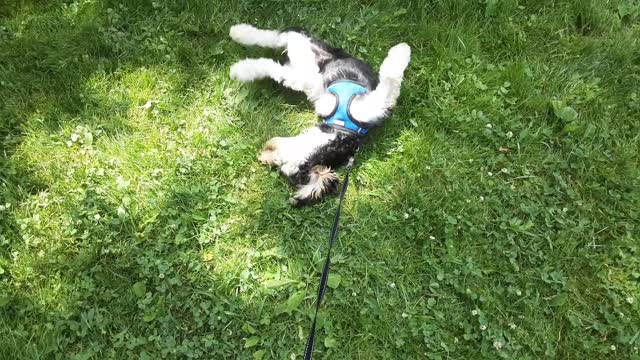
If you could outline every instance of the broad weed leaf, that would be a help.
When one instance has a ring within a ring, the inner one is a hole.
[[[263,359],[264,355],[266,354],[266,350],[262,349],[255,352],[254,353],[252,357],[257,360]]]
[[[295,282],[294,280],[288,279],[284,278],[286,279],[274,279],[265,281],[263,284],[266,288],[273,289],[274,289],[286,286],[291,284]]]
[[[640,10],[640,5],[635,4],[634,5],[632,0],[628,0],[626,1],[622,1],[618,6],[618,11],[620,18],[624,18],[627,16],[632,16],[637,15],[639,8]]]
[[[324,346],[328,348],[332,348],[336,347],[337,343],[337,341],[332,337],[326,337],[324,341]]]
[[[290,296],[286,303],[286,309],[289,313],[296,309],[302,302],[303,301],[306,294],[305,291],[298,291]]]
[[[244,346],[245,348],[249,348],[254,346],[257,345],[260,340],[261,339],[257,336],[252,336],[245,341],[245,345]]]
[[[566,122],[571,122],[577,120],[578,113],[571,107],[566,105],[565,102],[555,100],[551,102],[554,113],[558,118]]]
[[[149,322],[153,321],[156,317],[156,313],[155,312],[151,312],[144,315],[143,319],[145,322]]]
[[[338,274],[330,274],[327,281],[327,286],[333,289],[337,288],[341,282],[341,276]]]
[[[133,293],[138,297],[140,298],[144,296],[146,293],[146,287],[144,283],[145,282],[137,282],[133,285],[132,289]]]

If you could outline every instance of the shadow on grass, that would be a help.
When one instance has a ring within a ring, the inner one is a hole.
[[[106,134],[121,134],[131,130],[123,123],[103,121],[106,114],[122,118],[135,104],[112,97],[97,97],[87,92],[87,83],[92,77],[113,75],[123,68],[158,67],[179,72],[175,90],[199,85],[219,64],[220,44],[210,40],[210,36],[226,29],[226,24],[208,22],[204,14],[180,13],[179,7],[154,9],[149,2],[130,3],[128,8],[115,2],[103,1],[69,4],[61,1],[44,4],[33,2],[1,5],[0,62],[3,74],[0,90],[3,105],[0,111],[0,142],[2,146],[0,157],[0,203],[20,204],[26,194],[41,193],[50,185],[34,177],[30,165],[13,161],[12,157],[29,131],[36,129],[53,134],[81,119],[81,123],[101,128]],[[186,326],[178,319],[198,311],[208,314],[201,319],[190,319],[187,323],[213,322],[217,324],[229,324],[228,313],[242,305],[211,290],[213,278],[193,284],[193,292],[176,294],[166,302],[185,305],[179,309],[165,308],[164,301],[151,294],[171,292],[171,281],[180,281],[175,272],[168,271],[159,279],[162,264],[153,263],[147,256],[158,258],[179,249],[176,245],[148,242],[149,238],[174,236],[170,230],[162,234],[138,226],[135,221],[95,225],[86,221],[86,210],[90,209],[110,214],[114,207],[95,193],[87,192],[83,201],[60,217],[69,218],[76,225],[73,233],[57,250],[35,258],[28,270],[46,277],[40,284],[51,285],[53,291],[43,294],[22,284],[2,283],[0,300],[2,308],[2,358],[49,358],[55,355],[79,353],[86,355],[115,351],[93,340],[103,338],[103,344],[130,346],[125,340],[127,329],[113,324],[110,315],[129,321],[140,313],[140,324],[153,323],[151,317],[168,317],[166,332]],[[24,233],[14,218],[1,214],[0,223],[0,263],[6,267],[14,253],[20,248]],[[192,224],[181,224],[175,219],[191,212],[198,201],[195,194],[181,192],[168,196],[166,208],[181,209],[182,214],[159,214],[159,221],[189,229],[180,236],[193,236]],[[185,21],[179,33],[151,27],[135,28],[133,24],[161,22],[175,14],[173,21],[179,22],[187,17],[194,21]],[[157,280],[149,284],[149,293],[133,294],[130,290],[139,277],[150,273]],[[199,297],[210,299],[211,308],[192,309],[184,299]],[[93,338],[85,349],[77,340],[89,335]],[[133,341],[142,341],[150,334],[142,329]],[[215,346],[219,339],[210,333],[208,346]],[[164,36],[169,40],[181,40],[172,45],[158,39]],[[224,6],[217,5],[209,14],[221,11]],[[130,308],[139,299],[141,309]],[[55,307],[44,307],[52,298]],[[9,270],[2,278],[12,278]],[[111,314],[114,307],[121,313]],[[49,295],[51,299],[36,298]]]
[[[76,206],[64,208],[59,218],[69,219],[73,233],[42,255],[30,254],[29,274],[20,274],[22,278],[37,278],[33,284],[3,283],[2,302],[3,357],[48,358],[62,354],[90,357],[105,355],[135,356],[147,353],[234,357],[255,330],[264,328],[277,343],[264,343],[283,354],[289,353],[287,338],[309,324],[303,312],[281,327],[285,313],[271,319],[269,303],[284,296],[272,289],[249,291],[249,295],[240,295],[250,285],[279,277],[270,256],[255,256],[253,239],[245,236],[260,234],[266,253],[282,245],[292,264],[308,264],[310,246],[289,253],[284,243],[289,237],[276,229],[304,225],[307,233],[316,233],[323,245],[326,237],[314,227],[325,228],[326,222],[302,222],[318,209],[310,208],[301,213],[289,209],[286,200],[291,189],[283,178],[271,183],[282,188],[279,200],[263,198],[251,204],[265,204],[253,230],[236,239],[233,233],[225,233],[225,222],[246,221],[235,208],[243,205],[223,192],[234,192],[234,178],[226,179],[226,190],[216,193],[219,183],[202,183],[202,178],[170,177],[164,183],[164,199],[152,210],[140,211],[138,218],[130,208],[124,220],[113,216],[97,221],[89,219],[90,214],[113,214],[118,205],[88,189]],[[167,72],[176,71],[173,91],[198,87],[220,63],[219,55],[226,47],[208,37],[226,33],[227,24],[209,24],[203,14],[193,24],[186,20],[194,14],[170,8],[155,9],[146,1],[123,8],[118,4],[99,0],[74,9],[61,3],[15,6],[4,14],[9,29],[0,48],[0,59],[8,72],[0,89],[4,105],[1,111],[0,138],[4,152],[0,162],[0,178],[4,182],[0,202],[20,203],[26,194],[44,193],[50,185],[33,174],[33,165],[12,160],[26,136],[34,129],[48,135],[82,123],[101,130],[112,137],[133,131],[125,121],[118,121],[142,103],[132,103],[129,97],[103,89],[92,92],[92,77],[115,77],[142,67],[161,69]],[[7,243],[0,251],[8,265],[13,254],[30,249],[17,241],[27,235],[13,218],[3,217],[0,226]],[[254,258],[258,271],[248,276],[243,266],[230,266],[221,259],[240,263]],[[304,99],[298,94],[279,92],[284,104],[300,104]],[[168,28],[181,28],[182,33],[161,32],[164,21],[174,21]],[[261,125],[248,125],[245,133],[259,133],[264,130]],[[321,205],[324,213],[333,212],[332,200]],[[260,228],[268,223],[277,225],[273,233]],[[277,91],[275,86],[267,85],[270,100]],[[146,17],[148,28],[133,26]],[[221,203],[222,213],[210,208],[212,203]],[[308,275],[314,288],[316,275]],[[306,234],[294,234],[297,242]],[[366,152],[360,157],[364,160],[372,154]],[[23,20],[29,25],[19,31]],[[3,278],[13,278],[10,270]],[[249,56],[260,50],[247,50]],[[297,225],[285,220],[293,217]]]

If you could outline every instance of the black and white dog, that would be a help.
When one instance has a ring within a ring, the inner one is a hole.
[[[285,50],[281,63],[266,58],[246,59],[235,63],[230,70],[230,78],[244,82],[266,78],[270,78],[294,90],[303,92],[314,105],[316,114],[324,120],[321,124],[305,130],[295,137],[275,137],[268,141],[259,157],[261,163],[278,166],[280,170],[298,188],[290,201],[295,206],[302,206],[318,200],[336,189],[339,181],[334,169],[346,164],[363,142],[365,134],[373,127],[380,126],[395,105],[399,95],[404,72],[410,60],[410,47],[404,42],[391,48],[380,69],[378,76],[367,63],[310,35],[302,29],[292,28],[283,31],[263,30],[244,23],[230,27],[230,37],[238,43]]]

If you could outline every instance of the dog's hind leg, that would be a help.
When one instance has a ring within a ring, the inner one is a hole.
[[[307,183],[298,185],[298,189],[289,202],[294,206],[298,207],[310,204],[321,199],[324,196],[335,191],[339,183],[338,177],[334,170],[326,166],[316,165],[309,171]]]
[[[317,79],[313,79],[313,74],[305,72],[297,68],[290,64],[285,65],[281,65],[273,60],[265,58],[259,58],[255,59],[244,59],[233,64],[230,70],[230,77],[235,80],[246,82],[268,78],[280,83],[287,87],[297,91],[305,92],[308,97],[318,91],[311,81],[317,81]]]
[[[287,56],[289,61],[285,66],[291,70],[283,81],[283,85],[296,90],[303,91],[307,97],[314,105],[317,115],[322,116],[328,116],[335,106],[335,97],[327,91],[324,85],[324,81],[320,71],[310,38],[301,33],[295,32],[287,32]]]
[[[281,65],[273,60],[265,58],[259,58],[257,59],[245,59],[237,62],[230,68],[230,75],[232,79],[244,82],[248,82],[266,78],[270,78],[278,82],[282,82],[285,77],[285,68]]]
[[[238,24],[231,27],[229,34],[232,39],[237,42],[244,45],[255,46],[278,49],[286,47],[287,44],[286,35],[280,31],[259,29],[249,24]]]
[[[236,63],[231,67],[230,74],[231,78],[238,81],[247,82],[266,78],[270,78],[293,90],[304,92],[309,100],[314,103],[316,113],[320,116],[326,116],[332,111],[335,105],[335,98],[327,92],[316,61],[316,57],[309,38],[299,32],[291,31],[284,33],[277,33],[280,39],[284,39],[287,48],[288,62],[282,65],[270,59],[263,58],[242,60]],[[242,43],[248,43],[249,35],[246,39],[236,34],[243,32],[234,28],[239,27],[248,33],[256,32],[265,39],[271,37],[263,42],[272,46],[276,42],[275,35],[269,30],[259,30],[247,25],[236,25],[231,29],[232,37]],[[254,30],[245,30],[250,28]]]
[[[379,125],[379,122],[383,120],[394,107],[399,96],[404,73],[410,61],[411,49],[406,43],[401,43],[390,49],[379,71],[380,81],[376,89],[365,95],[355,98],[352,103],[350,109],[351,113],[360,123],[364,124]]]

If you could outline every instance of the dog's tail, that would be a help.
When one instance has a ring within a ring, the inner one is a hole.
[[[309,180],[307,184],[299,185],[298,190],[290,200],[291,204],[297,207],[304,206],[319,200],[324,196],[335,191],[339,183],[338,177],[335,171],[328,167],[317,165],[312,168],[309,173]]]

